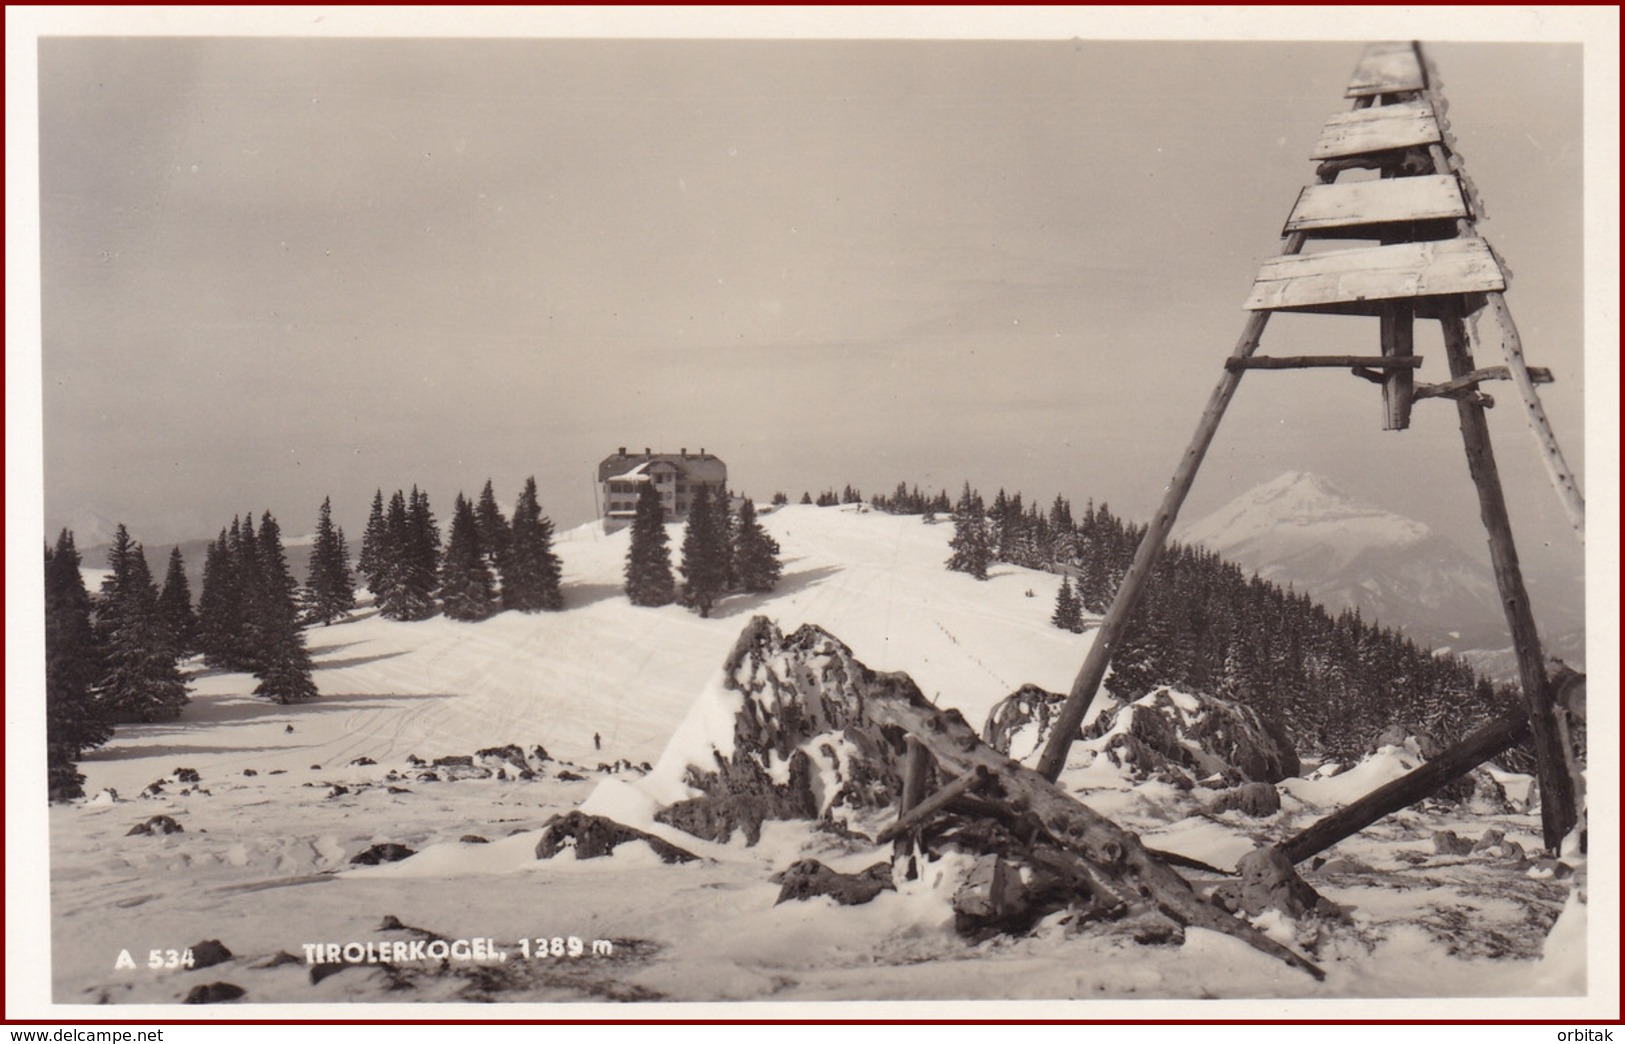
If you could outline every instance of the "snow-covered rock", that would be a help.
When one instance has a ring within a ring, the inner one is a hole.
[[[1139,779],[1155,777],[1182,786],[1202,784],[1224,786],[1254,781],[1272,784],[1297,774],[1301,764],[1287,736],[1252,708],[1204,695],[1186,693],[1164,688],[1122,707],[1104,712],[1084,731],[1087,742]]]

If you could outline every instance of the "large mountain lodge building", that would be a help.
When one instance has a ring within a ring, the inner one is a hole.
[[[613,532],[632,524],[641,485],[652,482],[660,496],[666,522],[685,521],[695,491],[702,485],[710,487],[713,497],[724,493],[727,483],[726,464],[702,448],[698,454],[690,454],[685,447],[677,453],[653,453],[647,447],[642,454],[628,454],[625,447],[620,447],[617,453],[606,458],[599,465],[598,478],[601,488],[604,532]]]

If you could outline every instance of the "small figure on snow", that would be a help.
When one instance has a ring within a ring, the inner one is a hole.
[[[595,732],[593,739],[594,739],[595,750],[601,750],[601,738],[599,733]]]
[[[285,729],[285,733],[291,734],[295,731],[294,727],[291,723],[286,725]]]

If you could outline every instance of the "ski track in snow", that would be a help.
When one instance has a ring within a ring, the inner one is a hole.
[[[1495,824],[1532,849],[1538,844],[1538,816],[1401,813],[1334,850],[1361,865],[1310,882],[1351,911],[1352,927],[1325,944],[1323,985],[1223,936],[1191,931],[1182,945],[1143,946],[1109,924],[1074,933],[1051,918],[1031,936],[966,945],[945,917],[949,866],[862,907],[840,908],[826,900],[778,905],[770,874],[807,855],[855,871],[885,852],[772,822],[757,847],[684,842],[708,861],[671,868],[633,844],[600,861],[533,860],[535,833],[550,816],[581,805],[604,779],[600,762],[657,762],[753,613],[771,615],[786,632],[807,621],[827,628],[873,669],[907,671],[928,696],[979,724],[993,704],[1025,681],[1065,692],[1092,639],[1048,625],[1059,577],[1001,565],[986,583],[944,570],[950,526],[841,508],[793,507],[761,516],[783,551],[784,579],[774,595],[728,597],[707,621],[679,607],[632,608],[620,592],[628,532],[605,536],[591,525],[560,534],[567,612],[499,615],[481,623],[387,621],[367,609],[346,622],[307,631],[321,700],[285,708],[253,698],[250,676],[200,671],[181,722],[129,727],[83,761],[87,795],[113,786],[123,799],[51,808],[53,965],[58,1003],[176,1003],[197,983],[235,981],[250,1002],[1021,999],[1494,996],[1583,990],[1583,956],[1570,949],[1539,959],[1543,937],[1570,889],[1476,859],[1431,856],[1430,831],[1445,826],[1472,837]],[[1199,797],[1162,784],[1130,785],[1106,760],[1075,748],[1066,779],[1087,803],[1167,847],[1226,866],[1258,841],[1284,838],[1354,791],[1404,770],[1398,750],[1331,781],[1288,783],[1285,812],[1274,822],[1205,814]],[[450,938],[491,938],[511,953],[522,937],[566,935],[614,941],[616,956],[454,967],[445,974],[355,966],[314,984],[302,962],[258,968],[281,951],[302,957],[302,944],[406,938],[380,926],[386,914]],[[405,759],[456,755],[510,743],[544,746],[556,760],[539,779],[420,781]],[[217,938],[236,955],[224,965],[190,971],[115,970],[115,958]],[[383,841],[407,844],[423,857],[372,869],[351,868],[352,855]],[[135,795],[181,766],[198,770],[206,793],[171,783],[153,799]],[[177,818],[185,833],[130,838],[128,828],[159,812]],[[566,766],[589,778],[577,783],[553,778]],[[389,771],[406,793],[387,792]]]

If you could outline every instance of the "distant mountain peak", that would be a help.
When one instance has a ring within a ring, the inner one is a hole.
[[[1183,527],[1178,537],[1182,542],[1202,545],[1223,555],[1267,536],[1274,555],[1289,556],[1311,547],[1331,553],[1343,564],[1372,548],[1399,548],[1421,543],[1433,535],[1426,524],[1356,500],[1324,477],[1305,471],[1290,471],[1245,492],[1202,519]]]
[[[1242,493],[1212,513],[1181,528],[1179,541],[1202,546],[1271,581],[1309,595],[1332,611],[1357,607],[1366,619],[1399,626],[1424,641],[1443,641],[1450,632],[1504,628],[1492,577],[1486,565],[1470,558],[1451,541],[1433,534],[1426,524],[1353,498],[1324,477],[1305,471],[1290,471]]]

